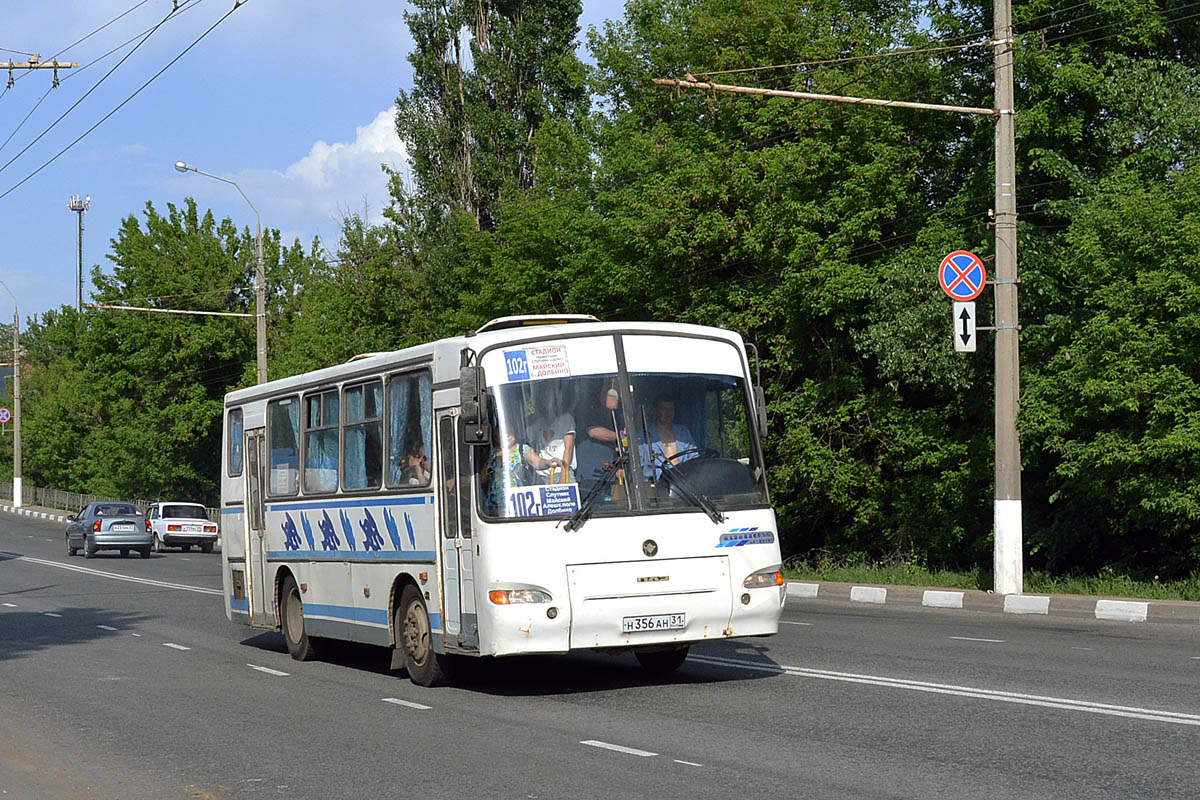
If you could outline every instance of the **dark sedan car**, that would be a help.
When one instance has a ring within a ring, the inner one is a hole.
[[[127,556],[130,551],[138,551],[143,558],[150,558],[152,543],[152,535],[149,521],[134,503],[98,501],[87,505],[77,514],[69,518],[70,523],[66,533],[68,555],[73,556],[82,549],[86,558],[92,558],[98,550],[119,550],[122,556]]]

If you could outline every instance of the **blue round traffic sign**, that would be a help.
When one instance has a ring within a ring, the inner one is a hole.
[[[944,292],[952,299],[960,302],[973,300],[981,293],[986,283],[986,271],[982,260],[976,255],[968,251],[962,250],[950,253],[942,261],[938,272],[939,283]]]
[[[0,424],[10,422],[12,418],[11,412],[6,408],[0,408]]]

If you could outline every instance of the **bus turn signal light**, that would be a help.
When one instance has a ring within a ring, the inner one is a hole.
[[[752,588],[773,587],[785,585],[782,573],[778,568],[770,568],[770,569],[757,572],[752,574],[745,579],[744,584],[744,588]]]
[[[512,589],[510,590],[491,590],[488,594],[490,600],[493,604],[502,605],[525,603],[549,603],[552,599],[549,593],[534,589]]]

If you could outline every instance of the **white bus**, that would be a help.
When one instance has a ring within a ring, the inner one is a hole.
[[[393,647],[393,667],[405,666],[412,681],[427,686],[447,682],[458,657],[628,649],[653,672],[678,668],[695,642],[776,634],[784,596],[778,529],[767,491],[760,439],[766,412],[740,335],[721,329],[667,323],[603,323],[582,315],[499,318],[470,334],[397,351],[364,355],[344,364],[232,392],[225,399],[221,512],[223,585],[227,617],[236,623],[283,632],[291,656],[302,661],[314,657],[324,640],[340,639]]]

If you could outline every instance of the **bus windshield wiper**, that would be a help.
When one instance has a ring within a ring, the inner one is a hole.
[[[672,487],[678,488],[684,497],[702,509],[715,524],[725,521],[725,516],[715,503],[683,476],[676,473],[674,469],[668,469],[665,464],[662,473],[662,480]]]
[[[621,453],[616,459],[607,465],[604,471],[581,502],[579,507],[571,516],[563,527],[568,532],[580,529],[587,520],[596,502],[607,483],[616,473],[619,469],[623,469],[627,457],[625,453]]]

